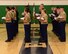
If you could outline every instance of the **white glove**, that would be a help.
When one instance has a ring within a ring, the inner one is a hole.
[[[22,20],[24,20],[24,17],[21,17],[23,18],[19,18]]]
[[[54,19],[56,20],[58,18],[55,17]]]
[[[50,15],[54,16],[56,15],[52,14]]]
[[[24,13],[21,14],[24,15]]]
[[[37,17],[37,19],[40,19],[40,17]]]
[[[6,17],[2,17],[3,20],[7,18]]]

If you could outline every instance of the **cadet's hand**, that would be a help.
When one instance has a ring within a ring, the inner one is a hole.
[[[8,21],[12,19],[11,18],[7,18],[4,20]]]

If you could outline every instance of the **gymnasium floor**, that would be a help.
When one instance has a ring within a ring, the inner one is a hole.
[[[19,24],[19,32],[16,38],[13,38],[15,39],[11,41],[13,42],[6,43],[5,41],[7,38],[6,29],[5,28],[5,24],[0,24],[0,54],[19,54],[22,44],[23,44],[24,34],[23,24]],[[67,38],[66,41],[67,42],[60,42],[56,35],[51,31],[52,25],[50,23],[48,26],[48,41],[51,48],[53,52],[53,54],[68,54],[68,36],[67,36],[68,34],[68,23],[66,26],[66,38]],[[37,25],[36,24],[36,26],[37,26]]]

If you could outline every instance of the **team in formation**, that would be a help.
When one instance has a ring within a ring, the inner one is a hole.
[[[65,30],[66,22],[66,14],[63,7],[54,7],[56,8],[52,8],[52,13],[48,16],[50,16],[52,20],[52,24],[53,28],[52,30],[58,37],[61,42],[65,42],[66,40],[66,34]]]
[[[64,10],[64,8],[60,7],[52,7],[51,11],[52,9],[52,13],[48,15],[47,16],[46,10],[44,6],[44,4],[41,4],[39,7],[39,13],[38,14],[35,12],[33,12],[33,14],[34,18],[38,20],[39,21],[40,29],[40,38],[38,42],[39,43],[46,43],[47,45],[48,41],[47,29],[48,23],[48,16],[51,18],[52,22],[53,29],[52,30],[58,37],[60,40],[61,41],[63,42],[66,41],[66,33],[65,35],[66,31],[65,33],[66,18],[66,14]],[[18,31],[18,19],[19,21],[18,17],[18,13],[16,9],[16,7],[13,7],[9,8],[11,7],[6,7],[6,20],[5,18],[6,24],[7,34],[7,38],[6,42],[11,42],[9,41],[13,40],[13,38],[17,35]],[[26,43],[31,43],[30,33],[31,31],[31,12],[28,4],[26,7],[25,5],[24,12],[22,14],[24,18],[23,20],[25,35],[25,39],[24,39]]]
[[[13,40],[13,38],[17,35],[18,31],[18,13],[16,9],[16,7],[6,7],[6,20],[5,18],[6,24],[7,36],[7,40],[4,42],[11,42],[9,41]]]

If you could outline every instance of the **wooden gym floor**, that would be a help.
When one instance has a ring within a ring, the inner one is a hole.
[[[0,54],[19,54],[22,44],[23,44],[24,34],[23,24],[19,24],[19,32],[16,38],[13,38],[15,39],[10,42],[7,43],[4,41],[8,38],[7,37],[6,31],[5,24],[0,24]],[[51,31],[52,29],[52,25],[50,23],[48,26],[48,41],[51,48],[53,52],[53,54],[68,54],[68,23],[66,26],[66,42],[60,42],[57,36]],[[37,26],[37,25],[36,24],[36,26]]]

